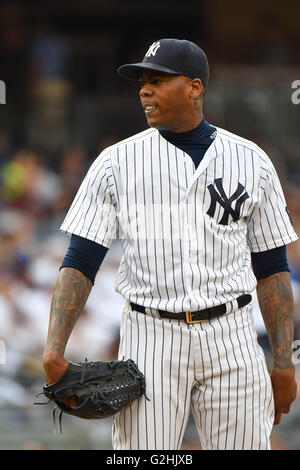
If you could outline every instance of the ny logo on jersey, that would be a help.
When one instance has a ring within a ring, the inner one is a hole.
[[[218,223],[224,225],[228,225],[229,215],[232,215],[233,221],[237,221],[240,217],[240,212],[242,203],[246,200],[249,196],[243,185],[239,183],[237,189],[232,196],[228,198],[224,190],[221,177],[217,179],[215,179],[214,184],[216,185],[217,189],[211,184],[207,187],[210,193],[211,199],[211,203],[209,208],[207,214],[212,217],[215,215],[217,201],[221,205],[224,210],[223,216]],[[236,200],[235,208],[233,209],[231,205]]]
[[[157,51],[160,46],[160,42],[158,41],[156,42],[154,42],[149,48],[145,55],[145,57],[155,56],[155,55]]]

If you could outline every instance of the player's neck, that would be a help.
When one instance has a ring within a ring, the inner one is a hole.
[[[190,119],[185,122],[183,122],[179,125],[175,126],[177,127],[171,128],[171,126],[168,128],[163,128],[158,130],[161,130],[171,132],[177,134],[190,131],[197,128],[200,125],[204,118],[203,113],[200,114],[202,115],[198,114],[195,118],[196,119]]]
[[[203,120],[204,118],[202,111],[192,116],[190,115],[189,115],[186,120],[182,120],[180,123],[176,123],[176,126],[172,127],[172,126],[160,128],[157,129],[167,131],[174,133],[181,133],[190,131],[198,127]]]

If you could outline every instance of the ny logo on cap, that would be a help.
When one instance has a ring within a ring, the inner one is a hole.
[[[160,46],[160,42],[158,41],[156,42],[154,42],[149,48],[145,56],[146,57],[150,57],[152,54],[154,57],[157,51]]]

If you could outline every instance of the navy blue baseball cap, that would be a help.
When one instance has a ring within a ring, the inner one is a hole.
[[[209,77],[209,68],[207,58],[203,50],[197,45],[190,41],[182,39],[171,39],[167,38],[156,41],[150,46],[144,57],[142,62],[138,63],[128,64],[123,65],[118,68],[118,72],[122,77],[133,80],[139,80],[142,70],[150,70],[163,72],[175,75],[184,75],[192,78],[199,78],[206,88]]]

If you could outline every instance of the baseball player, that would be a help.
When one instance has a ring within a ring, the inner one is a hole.
[[[297,239],[278,177],[268,156],[254,143],[208,123],[203,116],[203,100],[208,85],[209,71],[206,55],[198,46],[188,40],[162,39],[151,44],[141,63],[123,65],[118,69],[120,76],[140,82],[140,99],[150,128],[104,150],[91,166],[60,229],[71,235],[70,247],[62,264],[52,302],[48,336],[43,358],[48,384],[60,377],[69,362],[64,356],[67,341],[87,299],[102,260],[116,237],[122,241],[123,256],[116,279],[116,289],[125,299],[121,325],[119,356],[133,359],[145,376],[147,398],[142,397],[115,415],[113,430],[113,449],[180,449],[190,411],[193,415],[203,449],[270,449],[270,434],[274,423],[279,424],[282,413],[288,413],[296,394],[294,367],[291,359],[293,335],[293,302],[285,246]],[[263,353],[258,344],[253,324],[251,294],[256,289],[273,352],[273,366],[269,375]]]

